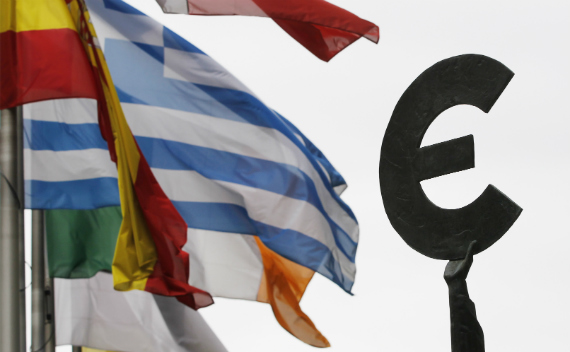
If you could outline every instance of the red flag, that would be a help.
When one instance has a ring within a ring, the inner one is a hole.
[[[67,0],[72,17],[76,23],[95,74],[97,87],[99,91],[98,110],[101,133],[108,143],[111,159],[117,163],[119,188],[123,218],[117,241],[112,268],[115,289],[121,291],[136,289],[167,296],[174,296],[181,302],[194,309],[200,308],[213,304],[213,299],[209,293],[189,285],[189,256],[182,248],[186,241],[187,225],[156,180],[127,123],[103,53],[100,47],[84,0]]]
[[[77,31],[64,1],[2,0],[0,6],[0,110],[32,102],[51,99],[78,97],[91,98],[97,97],[92,71]]]
[[[342,50],[361,37],[364,37],[376,43],[379,39],[379,28],[374,24],[323,0],[257,0],[157,0],[164,12],[173,13],[185,13],[193,15],[242,15],[249,16],[270,17],[284,30],[321,60],[328,61]]]

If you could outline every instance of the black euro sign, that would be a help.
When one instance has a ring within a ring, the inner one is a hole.
[[[385,210],[392,225],[407,244],[420,253],[436,259],[451,260],[463,258],[471,242],[477,240],[476,253],[482,252],[503,236],[517,219],[523,209],[490,184],[477,199],[467,206],[457,209],[444,209],[433,204],[422,190],[421,181],[474,167],[474,139],[471,135],[420,148],[423,136],[436,117],[447,109],[460,104],[474,105],[487,114],[515,74],[501,63],[483,55],[468,54],[449,58],[437,63],[425,71],[411,84],[398,101],[386,130],[382,146],[379,171],[381,191]]]

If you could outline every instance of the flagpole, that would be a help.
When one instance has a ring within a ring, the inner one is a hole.
[[[20,334],[26,331],[20,331],[20,276],[19,263],[20,259],[19,218],[19,212],[23,210],[18,202],[17,159],[17,126],[18,114],[16,108],[2,110],[0,130],[0,168],[2,175],[0,182],[0,322],[0,339],[3,352],[22,352]]]
[[[43,276],[43,282],[38,282],[38,285],[42,284],[43,292],[42,292],[44,315],[43,325],[44,337],[44,348],[40,352],[55,352],[56,341],[55,336],[55,299],[53,279],[49,275],[49,269],[47,252],[46,248],[45,215],[45,210],[32,210],[32,225],[33,227],[34,216],[34,212],[37,212],[36,219],[38,232],[40,229],[43,246],[43,256],[41,261]],[[40,329],[43,327],[39,326],[37,327]]]
[[[55,352],[56,347],[55,324],[54,287],[53,280],[49,275],[47,260],[45,225],[45,214],[44,210],[32,210],[32,323],[32,352]]]
[[[49,273],[46,264],[45,279],[45,291],[46,307],[45,305],[46,313],[46,318],[44,328],[44,335],[47,339],[44,350],[43,352],[55,352],[56,348],[56,333],[55,316],[54,293],[54,279],[49,277]]]
[[[17,195],[20,207],[18,214],[19,258],[19,282],[20,292],[19,303],[20,325],[20,350],[25,352],[27,347],[26,320],[26,265],[25,252],[26,254],[25,239],[25,226],[24,211],[25,207],[24,200],[24,179],[23,152],[24,146],[23,137],[23,109],[19,105],[16,109],[17,120],[16,121],[16,175]]]
[[[46,309],[45,270],[45,260],[44,227],[45,227],[43,210],[32,210],[32,303],[31,301],[32,308],[31,320],[32,334],[32,346],[31,350],[34,352],[44,352],[46,343],[51,334],[46,334],[45,327],[47,318]]]

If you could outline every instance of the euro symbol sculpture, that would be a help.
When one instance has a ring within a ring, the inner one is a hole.
[[[451,327],[451,343],[453,352],[484,352],[483,331],[476,317],[475,306],[468,296],[466,280],[474,255],[488,248],[505,234],[521,214],[522,209],[491,184],[473,203],[458,209],[444,209],[433,204],[422,190],[421,181],[474,167],[474,139],[471,135],[420,148],[423,137],[430,125],[442,112],[456,105],[467,104],[475,106],[487,114],[515,74],[497,60],[480,55],[469,54],[450,58],[437,63],[422,73],[407,89],[398,101],[386,130],[381,150],[379,174],[382,197],[386,213],[393,227],[407,244],[418,252],[435,259],[449,260],[444,275],[449,288]]]
[[[497,61],[485,56],[471,54],[449,58],[434,65],[425,71],[411,84],[398,101],[386,130],[382,146],[379,171],[381,191],[386,213],[393,227],[410,247],[425,255],[436,259],[451,260],[464,258],[471,242],[477,240],[477,245],[474,254],[482,252],[503,236],[520,215],[522,209],[491,184],[473,203],[458,209],[444,209],[433,204],[422,190],[421,181],[474,167],[474,140],[472,135],[421,148],[422,139],[430,125],[440,113],[452,107],[461,104],[474,105],[487,114],[514,75],[507,67]]]

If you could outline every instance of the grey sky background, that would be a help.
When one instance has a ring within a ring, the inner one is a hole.
[[[408,247],[392,228],[384,212],[378,183],[378,164],[383,134],[399,97],[420,73],[438,61],[461,54],[474,53],[492,57],[509,67],[516,74],[488,115],[471,106],[457,106],[441,114],[428,130],[422,145],[428,145],[473,133],[475,138],[476,168],[421,183],[430,199],[442,208],[461,208],[476,199],[488,184],[493,184],[525,210],[504,238],[475,258],[467,282],[485,337],[487,351],[567,351],[570,322],[569,284],[570,154],[568,99],[570,92],[570,26],[568,22],[570,3],[563,1],[406,1],[338,0],[330,1],[380,26],[381,39],[377,46],[362,38],[326,64],[313,56],[268,19],[245,17],[205,17],[162,14],[153,0],[131,0],[127,1],[170,27],[223,65],[271,107],[289,119],[324,152],[350,185],[342,196],[354,211],[361,226],[354,297],[322,277],[315,275],[300,305],[333,346],[328,351],[450,351],[448,295],[443,273],[446,262],[427,258]],[[266,352],[315,351],[313,347],[301,343],[279,326],[268,304],[216,298],[216,305],[200,310],[229,351]],[[71,350],[63,346],[58,352]]]

